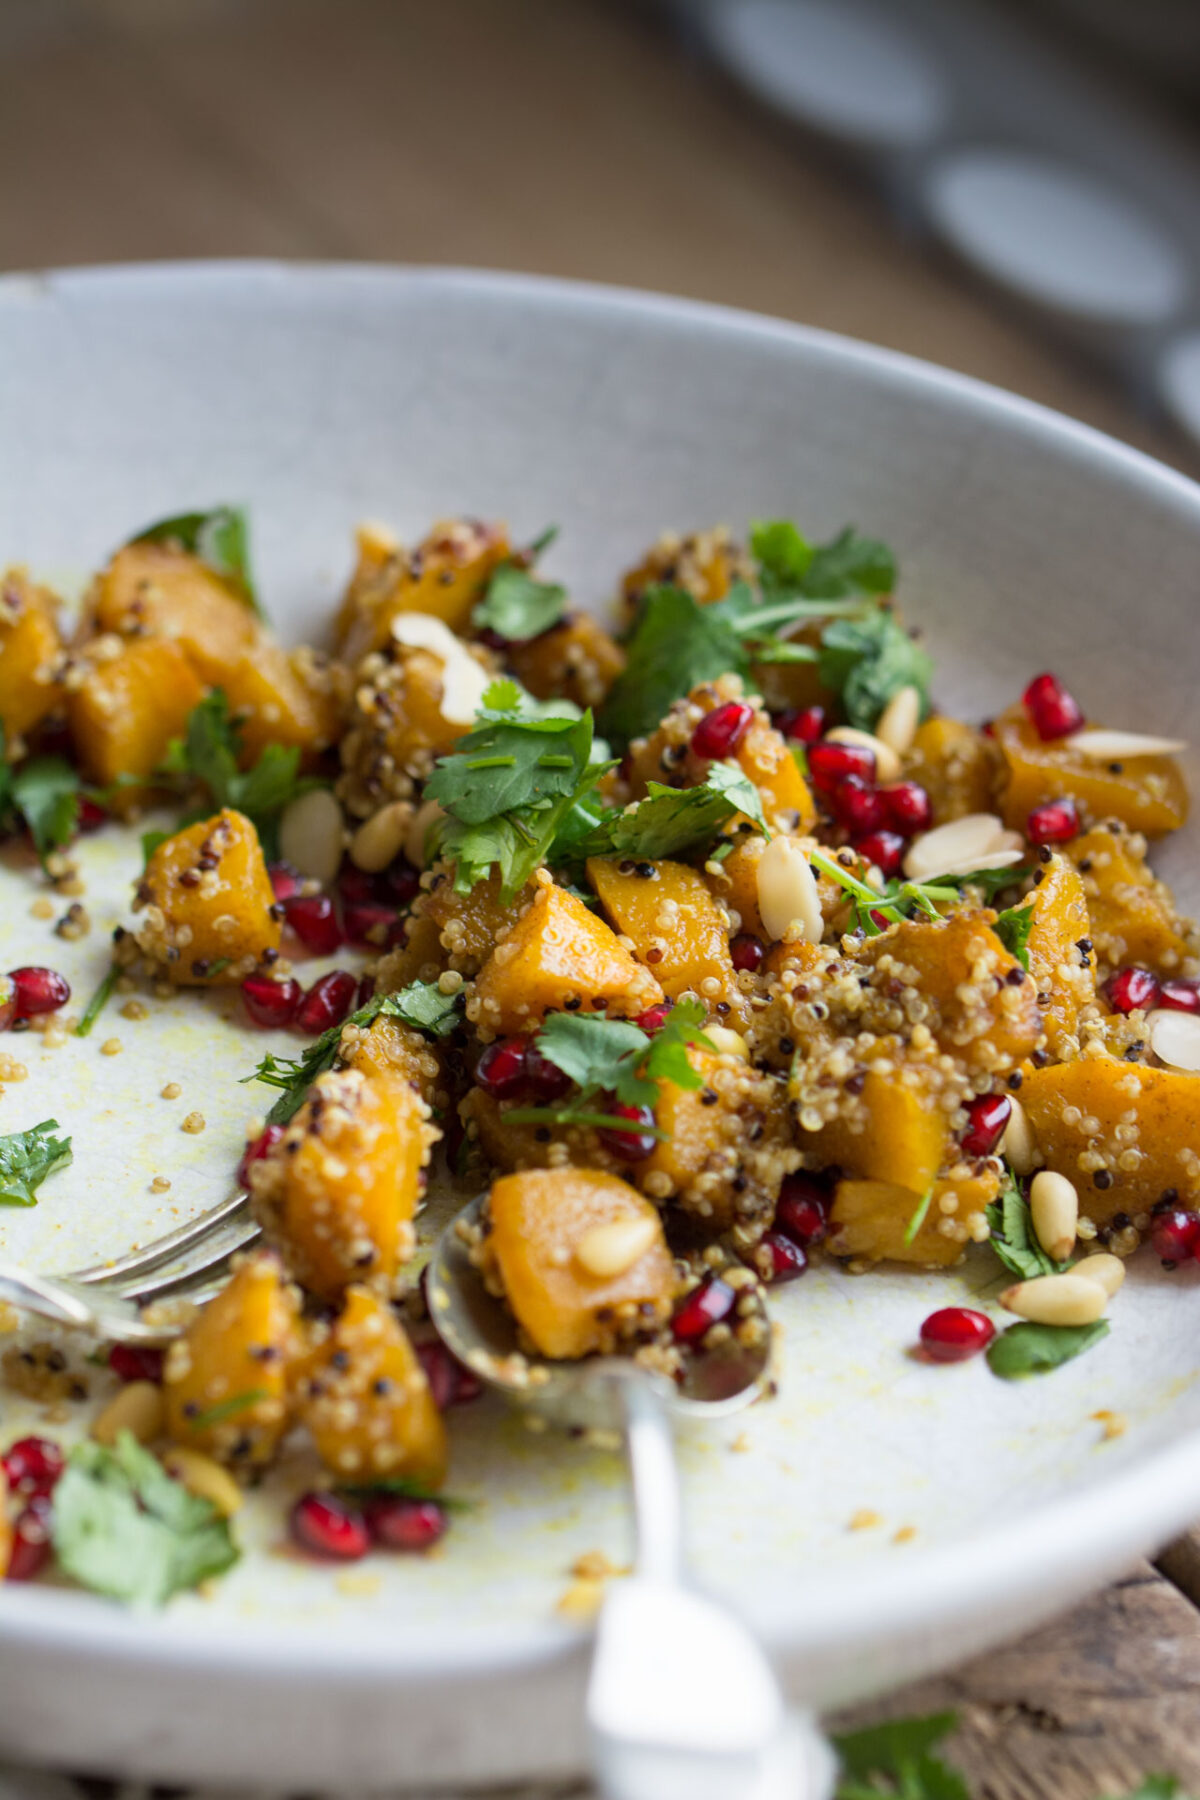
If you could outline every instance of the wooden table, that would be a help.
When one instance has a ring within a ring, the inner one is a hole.
[[[1196,473],[1196,461],[1181,443],[1142,419],[1097,373],[1044,343],[942,263],[893,233],[873,198],[683,55],[647,11],[586,0],[11,0],[0,11],[0,260],[6,268],[144,258],[238,255],[431,261],[520,268],[670,290],[789,316],[924,355],[1054,405]],[[953,1749],[980,1800],[1088,1800],[1127,1793],[1147,1770],[1167,1770],[1200,1795],[1200,1617],[1200,1539],[1186,1541],[1035,1637],[858,1715],[959,1707],[963,1721]]]

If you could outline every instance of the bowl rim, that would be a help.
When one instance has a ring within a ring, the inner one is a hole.
[[[190,291],[253,300],[285,286],[346,304],[419,294],[545,306],[584,317],[614,314],[727,339],[753,340],[824,364],[848,368],[897,390],[940,402],[961,417],[1032,439],[1076,464],[1132,486],[1180,514],[1200,542],[1200,485],[1147,454],[1052,408],[917,357],[836,333],[718,304],[590,282],[451,266],[289,261],[263,258],[127,263],[0,275],[0,308],[36,293],[85,305]],[[918,1614],[930,1633],[980,1607],[1003,1608],[1047,1590],[1062,1598],[1065,1571],[1075,1570],[1077,1592],[1102,1568],[1110,1571],[1161,1544],[1195,1517],[1200,1495],[1200,1425],[1176,1441],[1011,1521],[942,1547],[913,1547],[903,1557],[871,1559],[869,1579],[797,1573],[768,1605],[745,1609],[771,1649],[785,1657],[819,1653],[823,1646],[883,1638]],[[316,1630],[257,1619],[207,1621],[193,1612],[127,1613],[73,1589],[8,1587],[0,1611],[0,1639],[43,1654],[98,1653],[127,1667],[222,1672],[252,1686],[305,1670],[340,1688],[375,1679],[428,1684],[485,1674],[498,1666],[533,1669],[568,1652],[587,1632],[561,1621],[534,1618],[476,1632],[464,1643],[451,1626],[398,1639],[394,1620],[346,1607],[346,1623],[323,1616]]]

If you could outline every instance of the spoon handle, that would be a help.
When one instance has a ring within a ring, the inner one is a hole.
[[[625,1418],[626,1452],[630,1468],[635,1531],[637,1573],[641,1578],[673,1586],[683,1583],[684,1571],[682,1498],[671,1422],[653,1382],[638,1373],[622,1384]]]

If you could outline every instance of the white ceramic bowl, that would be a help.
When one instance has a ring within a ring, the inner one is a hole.
[[[689,303],[517,278],[420,271],[232,264],[11,278],[0,286],[0,556],[77,577],[145,519],[226,498],[248,502],[268,606],[291,636],[318,628],[346,572],[350,527],[364,515],[393,520],[407,536],[454,509],[508,518],[520,533],[560,523],[552,565],[584,600],[602,603],[619,571],[661,528],[789,514],[817,534],[853,520],[894,542],[907,614],[925,626],[939,662],[938,698],[976,718],[1006,702],[1036,668],[1061,670],[1098,720],[1190,736],[1200,664],[1194,618],[1200,551],[1200,491],[1164,468],[1069,421],[949,373],[824,334]],[[1006,1386],[979,1364],[930,1369],[904,1354],[930,1306],[989,1279],[986,1260],[946,1279],[896,1271],[858,1280],[823,1270],[779,1295],[788,1358],[781,1399],[683,1446],[696,1559],[703,1578],[736,1598],[776,1651],[796,1692],[826,1706],[951,1663],[1054,1612],[1200,1512],[1200,1427],[1193,1274],[1168,1278],[1144,1258],[1114,1305],[1110,1340],[1046,1380]],[[454,1485],[483,1503],[461,1521],[438,1562],[380,1561],[376,1592],[270,1553],[279,1513],[267,1503],[244,1526],[252,1553],[212,1600],[185,1598],[159,1617],[137,1617],[70,1590],[0,1588],[0,1747],[20,1757],[155,1776],[304,1786],[499,1779],[577,1767],[584,1643],[553,1611],[573,1557],[595,1546],[622,1555],[621,1472],[612,1460],[528,1436],[485,1406],[459,1418]],[[185,1000],[122,1057],[101,1066],[94,1048],[30,1055],[30,1083],[4,1092],[4,1118],[26,1122],[44,1100],[77,1135],[78,1160],[31,1213],[0,1215],[0,1245],[53,1269],[114,1249],[169,1222],[146,1197],[145,1171],[188,1149],[172,1201],[199,1206],[221,1189],[249,1105],[232,1081],[254,1058],[236,1025],[197,1031]],[[182,1140],[154,1097],[166,1059],[182,1058],[213,1125],[206,1138]],[[119,914],[130,868],[114,852],[97,850],[88,882],[97,918]],[[29,956],[28,896],[6,888],[0,921],[10,961]],[[81,989],[104,966],[103,940],[62,948]],[[1193,900],[1200,894],[1195,850],[1186,838],[1163,861]],[[1098,1409],[1124,1413],[1125,1436],[1103,1442]],[[875,1529],[847,1529],[863,1507],[882,1515]]]

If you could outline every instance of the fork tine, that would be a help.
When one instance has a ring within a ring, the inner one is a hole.
[[[100,1284],[122,1284],[179,1257],[188,1249],[215,1234],[220,1226],[236,1217],[248,1204],[249,1196],[245,1190],[240,1190],[212,1209],[123,1258],[66,1274],[63,1279],[81,1285]]]
[[[210,1277],[225,1266],[234,1255],[256,1242],[261,1237],[261,1229],[253,1220],[247,1219],[232,1233],[222,1234],[220,1242],[208,1246],[200,1259],[189,1261],[184,1267],[176,1266],[153,1270],[142,1280],[128,1280],[112,1285],[121,1298],[143,1305],[154,1299],[194,1297],[181,1291],[201,1277]]]

